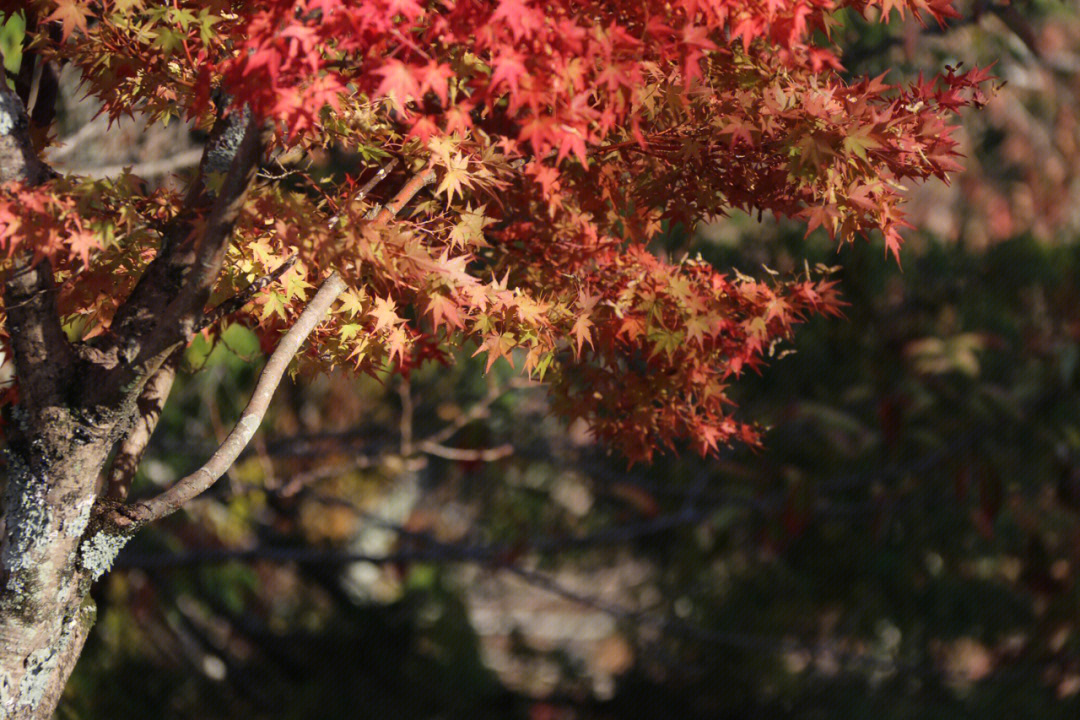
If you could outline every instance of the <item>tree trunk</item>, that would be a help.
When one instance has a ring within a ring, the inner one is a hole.
[[[204,310],[225,258],[233,228],[258,167],[267,130],[250,111],[224,113],[224,102],[195,179],[178,218],[164,231],[159,252],[112,320],[109,334],[72,344],[61,325],[51,264],[24,246],[3,279],[3,306],[19,396],[4,431],[7,473],[0,540],[0,720],[50,719],[96,615],[87,595],[91,584],[106,572],[128,538],[142,525],[170,514],[214,483],[235,460],[257,428],[290,361],[345,288],[344,280],[332,272],[271,355],[238,425],[205,465],[154,498],[121,506],[137,460],[164,401],[175,367],[158,374],[171,357],[174,361],[197,331],[246,303],[260,289],[289,269],[292,260],[207,317]],[[22,98],[8,88],[0,62],[0,184],[17,181],[33,187],[56,175],[36,155]],[[161,383],[151,383],[152,403],[142,433],[120,447],[122,463],[112,477],[110,497],[101,499],[98,483],[112,448],[128,434],[145,384],[156,376]],[[435,180],[433,168],[398,194],[392,209],[396,214],[422,186]],[[227,171],[219,188],[204,181],[206,171]]]
[[[42,262],[9,284],[9,327],[13,335],[20,391],[28,391],[13,408],[7,436],[7,478],[3,507],[4,532],[0,542],[0,720],[44,720],[51,717],[95,617],[87,595],[91,584],[108,570],[120,549],[139,527],[171,513],[208,488],[233,464],[256,430],[289,363],[346,286],[335,272],[328,277],[267,361],[241,419],[205,465],[153,498],[122,506],[113,499],[99,499],[98,481],[111,450],[131,424],[135,401],[143,387],[131,386],[115,410],[103,405],[89,411],[75,401],[83,391],[77,380],[65,381],[55,375],[78,377],[78,373],[64,372],[59,326],[21,324],[30,309],[54,318],[51,293],[32,290],[52,272]],[[56,358],[57,367],[41,363]],[[168,394],[158,387],[161,400]]]
[[[97,479],[109,453],[109,428],[76,420],[66,408],[48,407],[31,419],[16,406],[7,445],[7,477],[3,507],[4,530],[0,546],[0,720],[51,719],[65,684],[80,653],[95,616],[94,606],[88,595],[90,584],[106,570],[127,537],[109,533],[98,523],[92,521]]]

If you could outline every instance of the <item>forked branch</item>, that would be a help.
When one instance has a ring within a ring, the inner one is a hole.
[[[345,288],[344,281],[334,272],[322,285],[310,303],[301,314],[294,326],[283,336],[264,368],[250,400],[236,425],[219,448],[201,468],[178,481],[171,487],[157,496],[120,509],[118,523],[141,525],[167,516],[209,488],[235,461],[254,434],[263,419],[271,399],[293,357],[297,354],[305,340],[328,312],[332,304]]]
[[[168,358],[146,383],[137,399],[137,412],[133,426],[120,443],[112,464],[107,484],[107,497],[121,502],[125,499],[145,450],[160,418],[163,407],[168,397],[186,349],[182,344]],[[196,331],[201,331],[240,309],[254,298],[257,293],[278,279],[296,263],[297,259],[295,255],[288,259],[272,272],[259,278],[232,297],[226,300],[204,315],[196,327]]]
[[[278,280],[297,263],[298,256],[292,255],[270,273],[258,278],[235,295],[225,300],[204,315],[195,326],[196,333],[214,324],[228,316],[240,310],[246,305],[261,291],[272,283]]]
[[[210,291],[219,274],[236,220],[252,183],[263,144],[263,132],[257,119],[245,109],[220,117],[203,152],[203,159],[181,211],[165,232],[159,252],[114,317],[110,334],[103,337],[88,368],[91,387],[84,402],[89,406],[108,405],[124,395],[128,389],[149,378],[157,369],[156,365],[178,345],[187,343],[197,330]],[[212,190],[210,180],[217,172],[225,172],[220,186]]]
[[[120,443],[112,463],[107,483],[106,497],[119,501],[125,500],[146,448],[160,418],[162,410],[170,392],[186,348],[180,345],[165,361],[145,384],[136,402],[136,413],[134,425]]]

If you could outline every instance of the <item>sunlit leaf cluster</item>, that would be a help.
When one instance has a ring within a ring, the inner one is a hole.
[[[947,1],[717,0],[572,1],[492,0],[273,0],[269,2],[100,0],[39,0],[18,4],[30,21],[27,42],[38,56],[75,67],[110,117],[141,114],[163,121],[181,117],[208,128],[216,114],[247,108],[265,121],[271,138],[260,179],[248,195],[212,303],[226,299],[295,256],[298,262],[231,319],[257,329],[267,349],[294,320],[321,279],[336,269],[350,284],[331,319],[316,332],[303,368],[408,369],[468,342],[491,364],[502,357],[550,385],[562,414],[587,420],[596,435],[637,460],[684,440],[704,454],[733,441],[757,442],[757,430],[732,417],[724,387],[761,362],[810,313],[837,313],[839,299],[823,274],[763,281],[651,252],[650,241],[672,226],[688,227],[735,209],[801,218],[844,242],[876,229],[896,254],[904,224],[902,182],[944,176],[957,167],[950,117],[962,107],[981,102],[986,72],[953,70],[904,88],[887,85],[882,78],[846,81],[829,33],[841,8],[887,18],[892,10],[942,22],[953,14]],[[31,245],[37,257],[50,259],[65,280],[63,311],[81,322],[72,333],[107,332],[118,288],[133,286],[181,198],[164,192],[146,193],[135,177],[108,184],[59,179],[34,190],[7,188],[0,202],[5,250]]]

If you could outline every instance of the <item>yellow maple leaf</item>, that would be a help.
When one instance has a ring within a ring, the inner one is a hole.
[[[468,169],[469,161],[460,153],[455,153],[446,165],[446,170],[441,183],[437,189],[438,193],[447,195],[447,206],[453,201],[455,194],[462,195],[462,188],[471,186]]]

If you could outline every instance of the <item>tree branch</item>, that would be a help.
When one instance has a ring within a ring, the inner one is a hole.
[[[137,400],[137,413],[134,419],[134,425],[120,443],[113,460],[108,479],[105,497],[121,502],[126,499],[139,464],[159,420],[186,349],[182,346],[175,349],[158,370],[145,384]]]
[[[138,412],[134,425],[122,441],[114,458],[107,484],[106,497],[119,501],[125,500],[146,447],[159,420],[163,406],[168,397],[186,348],[182,345],[175,349],[162,365],[145,384],[136,403]],[[196,333],[227,316],[239,310],[251,300],[255,294],[279,278],[297,262],[297,256],[292,256],[271,273],[256,280],[234,296],[224,301],[201,318],[196,326]]]
[[[183,285],[159,314],[155,330],[137,356],[144,361],[175,342],[188,340],[194,333],[203,309],[222,266],[232,231],[257,170],[257,161],[261,146],[258,122],[250,116],[245,123],[241,140],[220,190],[215,199],[197,245],[188,241],[178,254],[183,260]],[[213,161],[211,156],[204,159],[204,166]]]
[[[252,396],[239,421],[220,447],[201,468],[177,482],[167,490],[155,497],[124,508],[117,508],[112,518],[119,526],[138,526],[167,516],[210,487],[230,467],[253,436],[286,369],[308,336],[328,312],[332,304],[346,287],[343,281],[335,272],[322,285],[310,303],[301,314],[296,323],[282,338],[263,370]]]
[[[14,353],[15,367],[21,394],[20,404],[32,411],[49,406],[60,406],[73,361],[72,348],[61,326],[55,303],[55,289],[51,265],[46,259],[34,262],[30,253],[22,251],[5,281],[4,303],[7,314],[6,324]],[[0,182],[18,181],[30,185],[40,184],[55,173],[36,156],[29,134],[29,119],[19,97],[8,88],[5,74],[0,66]]]
[[[262,144],[259,122],[248,111],[232,113],[219,120],[204,151],[199,170],[180,214],[165,233],[158,255],[150,265],[129,297],[117,311],[108,336],[103,336],[90,364],[91,388],[86,397],[86,405],[111,404],[128,389],[157,370],[156,364],[179,345],[185,345],[199,328],[204,306],[221,268],[233,228],[254,177]],[[210,175],[225,167],[228,171],[218,192],[214,193],[209,186]],[[209,215],[203,225],[197,221],[208,211]]]
[[[190,313],[189,305],[195,305],[194,312],[200,312],[220,271],[232,231],[258,168],[258,159],[263,144],[260,135],[259,121],[254,117],[248,117],[244,124],[243,137],[213,206],[195,256],[191,274],[178,299],[172,304],[179,307],[182,314]]]
[[[120,335],[133,334],[153,320],[154,313],[161,312],[177,294],[195,259],[194,251],[198,240],[196,229],[198,222],[213,206],[216,196],[208,187],[210,173],[229,171],[239,155],[239,150],[250,119],[245,120],[240,113],[220,114],[202,151],[198,169],[179,214],[172,221],[164,234],[158,253],[131,294],[117,311],[112,326],[113,332]]]
[[[433,183],[436,178],[434,164],[430,163],[424,170],[414,175],[385,206],[374,215],[375,222],[386,222],[401,212],[411,199],[425,187]]]
[[[140,415],[133,430],[122,441],[108,480],[108,499],[123,501],[176,375],[176,366],[183,353],[184,339],[244,306],[254,294],[286,272],[296,261],[295,257],[205,315],[188,319],[190,305],[201,309],[220,270],[231,231],[257,168],[257,157],[261,145],[255,121],[248,116],[243,138],[234,152],[225,182],[214,204],[193,262],[184,262],[192,271],[180,294],[167,307],[152,338],[136,350],[129,349],[135,338],[128,337],[129,353],[139,353],[125,381],[138,377],[138,371],[171,347],[171,353],[141,389],[139,399]],[[114,518],[118,524],[149,522],[170,513],[214,483],[234,461],[249,441],[266,408],[259,410],[256,403],[270,371],[287,340],[300,327],[326,288],[341,285],[325,307],[345,288],[336,273],[329,278],[271,358],[241,421],[206,465],[154,499],[116,510]],[[434,166],[429,165],[425,171],[414,176],[377,215],[385,220],[397,214],[423,188],[435,180]],[[120,332],[136,325],[137,310],[151,297],[161,295],[161,289],[148,286],[139,299],[139,286],[117,316]],[[205,171],[221,165],[213,138],[204,153],[195,187],[189,195],[188,206],[198,206]],[[166,239],[158,257],[144,276],[144,280],[157,270],[154,264],[166,269],[177,264],[177,257],[184,259],[184,248]],[[396,158],[378,171],[357,194],[363,198],[396,165]],[[266,404],[295,350],[283,359],[280,371],[267,392]],[[479,451],[485,460],[503,456],[501,447],[490,451]],[[297,349],[319,320],[315,319],[297,342]],[[456,452],[452,449],[433,445],[433,453]],[[200,296],[202,300],[194,305],[189,298]],[[190,246],[190,235],[181,242]],[[472,460],[478,451],[467,451]],[[167,346],[162,337],[175,341]],[[242,431],[251,423],[250,433]]]
[[[119,175],[126,169],[130,169],[131,174],[145,178],[166,175],[175,171],[199,165],[204,149],[195,147],[165,158],[134,164],[126,164],[70,169],[70,174],[88,177],[94,179],[100,179],[112,177]],[[56,157],[59,153],[54,153],[52,157]]]
[[[6,325],[14,355],[15,370],[20,392],[20,405],[30,409],[63,405],[63,395],[72,370],[73,358],[71,346],[61,327],[55,303],[55,290],[50,263],[45,259],[33,264],[28,254],[17,260],[7,279],[4,295],[4,304],[7,311]]]
[[[32,144],[29,132],[30,120],[22,101],[16,93],[8,87],[6,74],[0,66],[0,183],[12,181],[20,181],[30,185],[36,185],[57,174],[50,167],[40,160]]]

